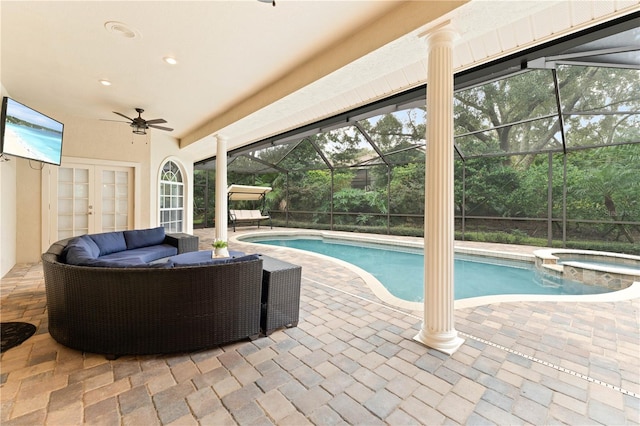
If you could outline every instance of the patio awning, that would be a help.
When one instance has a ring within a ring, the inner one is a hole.
[[[235,184],[228,187],[228,199],[232,201],[247,200],[260,200],[264,198],[266,194],[273,189],[270,187],[249,186],[245,185],[235,185]]]

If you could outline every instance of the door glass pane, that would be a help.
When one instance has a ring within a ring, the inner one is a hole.
[[[74,169],[74,180],[75,182],[79,182],[88,183],[89,181],[89,170],[87,169]]]
[[[128,225],[127,220],[127,216],[125,215],[117,215],[116,218],[116,227],[119,229],[126,229],[126,228]]]
[[[88,229],[88,216],[86,215],[74,215],[74,220],[76,229],[77,228]]]
[[[71,199],[61,199],[63,200],[58,200],[58,213],[61,215],[69,215],[73,213],[73,200]]]
[[[87,198],[89,197],[89,186],[86,182],[81,184],[75,184],[74,187],[74,193],[76,197]]]
[[[103,184],[114,184],[115,182],[115,172],[111,171],[105,171],[107,170],[103,171],[102,176]]]
[[[71,184],[63,183],[59,183],[58,188],[58,197],[61,198],[72,198],[73,194],[73,185]]]
[[[61,182],[73,182],[73,170],[72,168],[68,168],[60,167],[58,171],[58,181]]]
[[[71,215],[60,215],[58,218],[58,228],[61,230],[71,230],[73,226],[73,216]]]
[[[128,172],[124,172],[121,171],[117,172],[116,171],[115,182],[116,183],[120,185],[128,186]]]
[[[116,197],[120,198],[121,199],[127,199],[128,197],[128,187],[129,186],[125,185],[118,184],[116,187]]]
[[[103,231],[107,231],[114,230],[115,226],[115,216],[116,215],[112,214],[103,213],[102,216],[102,223]]]
[[[114,199],[115,195],[115,189],[114,185],[110,184],[104,184],[103,182],[103,199]]]
[[[74,213],[78,214],[80,213],[84,213],[84,214],[88,213],[88,200],[86,199],[76,199],[74,202]]]
[[[115,211],[115,203],[114,199],[110,199],[108,198],[103,200],[103,202],[102,209],[103,213],[114,213]]]

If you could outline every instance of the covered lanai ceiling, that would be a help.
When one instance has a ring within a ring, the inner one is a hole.
[[[426,44],[420,33],[449,19],[460,35],[455,48],[454,66],[458,72],[563,36],[640,10],[639,0],[535,1],[488,0],[456,1],[307,1],[279,0],[276,7],[253,0],[222,1],[85,1],[69,2],[47,1],[2,1],[0,5],[2,48],[0,81],[10,96],[55,117],[58,113],[96,120],[114,118],[112,111],[133,112],[133,107],[143,107],[147,118],[165,117],[171,126],[177,142],[197,160],[215,156],[214,134],[226,135],[232,149],[308,124],[420,85],[426,80]],[[169,55],[179,62],[172,67],[161,60]],[[106,78],[113,84],[104,88],[97,81]]]

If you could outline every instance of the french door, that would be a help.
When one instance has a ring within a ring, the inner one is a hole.
[[[62,239],[83,234],[125,230],[133,228],[134,223],[133,206],[134,196],[133,189],[134,172],[133,167],[105,165],[63,164],[59,167],[51,167],[49,199],[49,243]]]

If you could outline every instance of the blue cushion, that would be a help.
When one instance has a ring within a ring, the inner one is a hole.
[[[147,263],[162,258],[173,256],[177,254],[177,248],[168,244],[162,244],[149,247],[143,247],[131,250],[127,250],[113,253],[100,257],[101,260],[116,261],[122,261],[130,263],[137,261],[139,263]]]
[[[169,269],[174,267],[173,262],[169,261],[161,263],[152,264],[142,263],[134,264],[130,264],[122,262],[117,262],[105,261],[98,259],[91,266],[103,267],[120,268],[126,268],[133,269],[131,268],[142,269]]]
[[[200,266],[214,265],[221,264],[229,264],[233,263],[251,261],[260,259],[258,254],[251,254],[239,257],[214,258],[203,261],[191,263],[182,263],[178,260],[172,259],[175,267]]]
[[[89,235],[100,249],[100,256],[103,256],[112,253],[126,250],[127,248],[125,240],[122,232],[110,232],[106,233]]]
[[[111,259],[104,259],[100,257],[80,266],[103,267],[107,267],[118,268],[138,266],[147,266],[147,264],[143,262],[139,258],[119,259],[115,260]]]
[[[158,227],[154,228],[141,230],[132,230],[124,231],[123,233],[126,243],[127,249],[131,250],[136,248],[152,246],[162,244],[165,238],[165,231],[164,227]]]
[[[105,260],[98,258],[80,266],[100,267],[117,268],[134,268],[143,269],[147,268],[154,269],[166,269],[173,268],[174,264],[170,261],[159,263],[154,264],[140,263],[130,263],[122,261],[117,261]]]
[[[100,255],[100,250],[94,241],[87,235],[83,235],[70,240],[63,251],[63,258],[66,263],[74,265],[82,265],[95,259]]]
[[[170,269],[174,267],[173,261],[169,260],[164,262],[151,264],[137,265],[127,266],[130,268],[145,268],[164,269]]]

